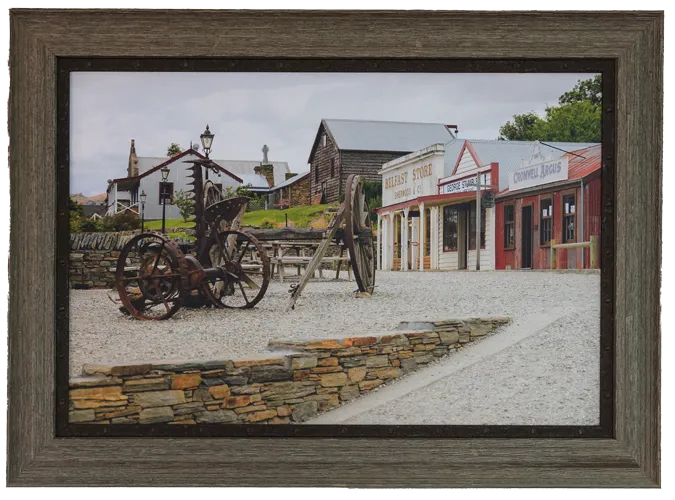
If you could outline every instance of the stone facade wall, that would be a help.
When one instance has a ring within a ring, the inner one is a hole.
[[[263,423],[276,424],[299,423],[346,403],[382,385],[485,336],[496,328],[509,322],[509,318],[472,318],[464,320],[447,320],[408,326],[419,328],[414,331],[401,331],[378,337],[355,337],[340,339],[272,342],[269,347],[286,351],[283,355],[255,359],[181,363],[154,363],[119,366],[87,365],[83,371],[88,377],[70,380],[70,408],[69,419],[71,423],[136,424],[168,423],[175,424],[231,423]]]
[[[71,233],[70,238],[69,275],[70,287],[95,288],[113,288],[115,284],[115,275],[118,258],[122,249],[132,237],[140,233],[140,229],[136,231],[108,232],[90,233]],[[126,266],[139,265],[138,259],[127,259]],[[190,229],[172,229],[167,229],[167,233],[183,231],[190,234]]]
[[[291,207],[305,206],[310,205],[310,176],[306,176],[306,177],[290,185],[288,189],[290,191],[289,196],[291,204]]]

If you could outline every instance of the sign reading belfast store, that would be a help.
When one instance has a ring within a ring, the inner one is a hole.
[[[378,209],[378,266],[382,270],[469,269],[475,266],[476,253],[475,242],[479,240],[482,250],[481,269],[493,269],[492,244],[485,242],[492,237],[493,225],[493,209],[481,207],[482,219],[480,231],[476,231],[476,182],[479,174],[482,186],[488,186],[497,173],[497,166],[492,164],[484,166],[468,165],[457,173],[459,143],[446,151],[446,144],[436,144],[385,163],[380,173],[382,177],[382,208]]]

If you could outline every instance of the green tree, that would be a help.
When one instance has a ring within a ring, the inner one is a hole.
[[[537,129],[543,121],[538,115],[533,112],[513,116],[513,123],[509,121],[500,128],[499,140],[522,140],[529,141],[536,140]]]
[[[585,80],[579,80],[575,87],[570,91],[563,94],[559,99],[559,104],[562,105],[583,101],[588,101],[592,104],[599,107],[602,103],[602,82],[601,75],[596,75],[594,78]]]
[[[194,215],[194,210],[195,204],[194,199],[182,190],[179,190],[174,196],[173,202],[179,209],[182,219],[183,217],[184,222],[188,222],[190,218]]]
[[[69,206],[70,218],[80,216],[84,215],[83,214],[83,210],[82,206],[75,201],[72,197],[69,197]]]
[[[536,129],[539,140],[556,142],[601,142],[601,107],[593,105],[590,101],[579,101],[565,105],[546,109],[546,118]]]
[[[516,140],[531,141],[536,140],[556,142],[600,142],[601,110],[602,94],[601,77],[598,75],[592,79],[580,80],[572,90],[563,94],[559,99],[559,106],[547,106],[544,118],[539,117],[536,113],[531,112],[513,116],[513,121],[509,121],[501,127],[498,139],[503,140]]]
[[[167,149],[167,155],[168,157],[172,157],[182,152],[182,149],[179,144],[175,143],[171,143],[171,144]]]

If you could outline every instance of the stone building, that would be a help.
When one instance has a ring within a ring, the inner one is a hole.
[[[312,204],[338,202],[344,189],[347,177],[351,174],[358,174],[367,180],[381,182],[381,176],[379,172],[383,164],[429,145],[451,141],[454,137],[450,129],[456,129],[456,125],[446,125],[435,123],[422,123],[329,119],[323,119],[320,124],[308,160],[310,171],[310,195]]]
[[[288,208],[292,207],[310,205],[310,172],[305,172],[300,174],[292,173],[286,174],[287,178],[284,182],[271,188],[268,197],[268,208]]]

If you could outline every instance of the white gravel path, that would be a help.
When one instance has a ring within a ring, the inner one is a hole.
[[[590,304],[586,309],[573,312],[558,310],[554,319],[540,313],[522,317],[496,334],[444,358],[438,362],[384,387],[369,395],[306,423],[325,424],[357,425],[361,424],[474,425],[597,425],[599,420],[599,317],[597,309]]]
[[[586,359],[592,341],[580,342],[576,337],[581,328],[587,328],[590,338],[597,335],[599,328],[600,287],[598,274],[530,272],[406,272],[378,272],[376,293],[370,298],[356,298],[352,295],[357,285],[353,282],[309,282],[294,311],[285,314],[289,283],[273,282],[259,305],[254,310],[182,310],[170,320],[158,322],[128,320],[107,297],[107,291],[71,291],[70,368],[71,376],[79,376],[84,363],[130,363],[139,361],[229,359],[260,353],[270,340],[337,337],[387,333],[401,321],[432,320],[471,316],[506,316],[520,318],[561,308],[569,312],[572,322],[562,323],[541,339],[553,350],[546,350],[543,345],[530,357],[526,352],[512,356],[503,368],[491,378],[497,392],[503,389],[502,383],[508,379],[534,382],[532,377],[518,370],[525,365],[537,366],[544,372],[558,363],[561,368],[577,367],[573,351],[582,354],[590,372],[597,369],[597,358]],[[540,385],[556,377],[552,375],[541,380]],[[535,359],[548,353],[548,361]],[[518,368],[510,369],[508,363],[516,363]],[[472,384],[463,390],[476,390]]]

